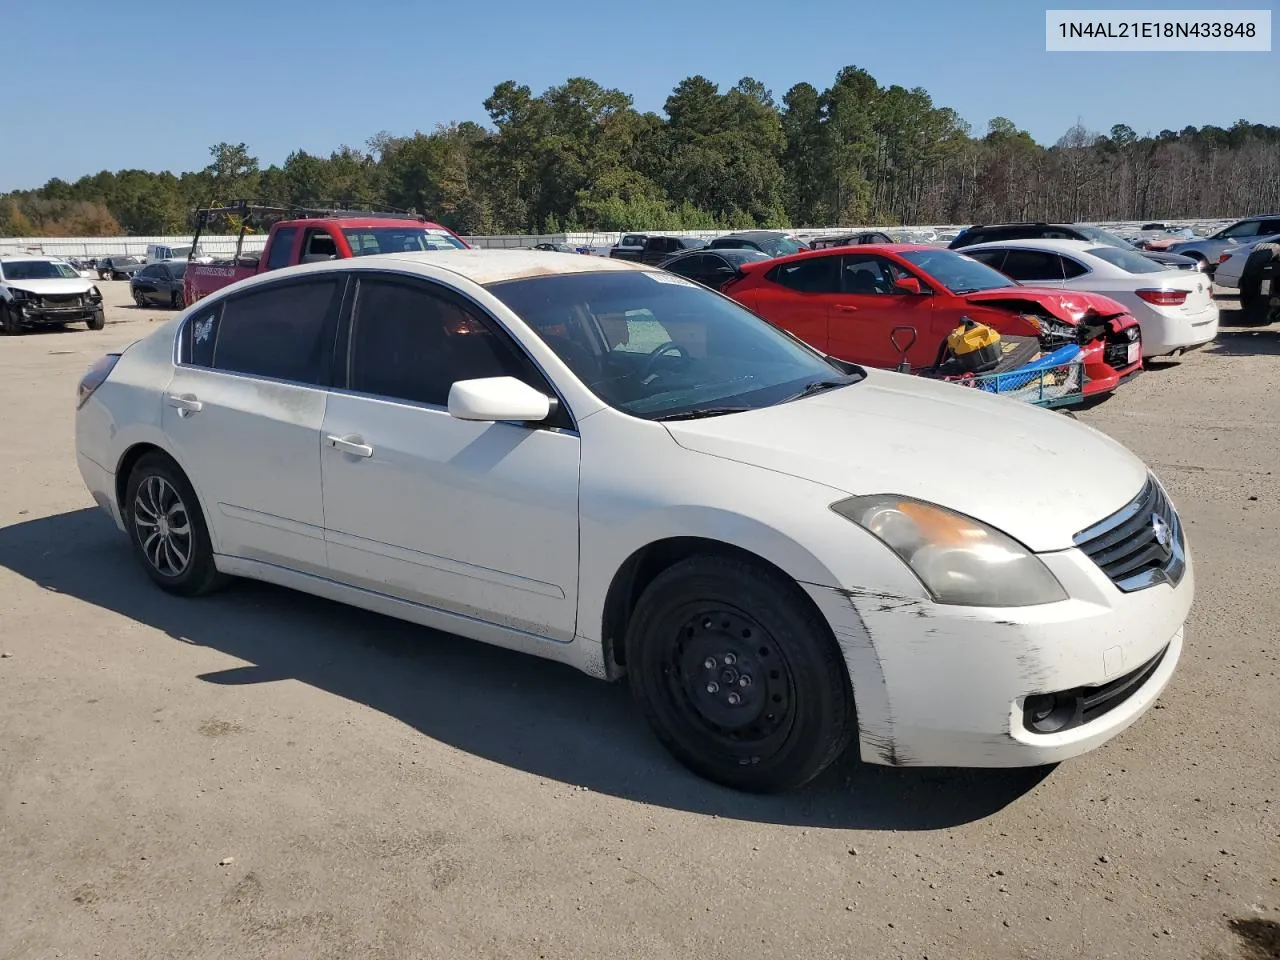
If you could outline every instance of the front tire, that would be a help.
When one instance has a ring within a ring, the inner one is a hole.
[[[171,306],[176,310],[181,310],[185,308],[185,298],[183,290],[175,290],[171,295]]]
[[[766,566],[731,557],[698,556],[677,563],[656,577],[639,599],[626,633],[626,659],[632,692],[661,743],[686,767],[709,780],[740,790],[765,793],[794,789],[814,778],[844,751],[855,730],[853,695],[846,668],[828,626],[793,584]]]
[[[104,329],[105,325],[105,314],[103,310],[99,309],[93,313],[91,317],[86,322],[88,329],[96,331]]]
[[[149,453],[140,458],[130,474],[122,507],[133,550],[149,577],[165,591],[183,596],[194,596],[209,592],[222,585],[227,578],[218,572],[214,563],[211,540],[195,493],[185,475],[169,457],[160,453]]]
[[[140,290],[133,290],[133,297],[136,307],[141,308],[145,308],[147,305],[147,299],[144,293]]]
[[[20,318],[12,309],[7,306],[0,304],[0,328],[2,328],[5,334],[10,336],[19,335],[23,332]]]

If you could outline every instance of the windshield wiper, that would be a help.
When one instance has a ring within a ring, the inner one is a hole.
[[[852,384],[861,381],[861,377],[848,376],[839,378],[830,378],[813,381],[807,384],[798,392],[779,401],[784,403],[799,399],[832,389]]]
[[[741,405],[736,406],[727,406],[709,407],[665,415],[653,418],[657,421],[669,421],[688,420],[744,412],[757,408]]]

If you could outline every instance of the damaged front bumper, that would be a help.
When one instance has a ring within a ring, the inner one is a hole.
[[[103,305],[99,302],[89,300],[80,303],[60,304],[51,304],[29,300],[14,303],[10,307],[17,315],[21,323],[26,326],[44,326],[89,321],[103,313]]]
[[[1194,573],[1188,556],[1186,572],[1176,587],[1163,584],[1124,594],[1079,549],[1039,555],[1059,579],[1071,600],[1028,608],[967,608],[914,598],[803,585],[833,628],[845,658],[855,695],[862,760],[898,766],[1013,767],[1055,763],[1093,749],[1135,722],[1152,704],[1174,674],[1183,646],[1183,628],[1194,592]],[[1056,719],[1036,721],[1046,712]]]

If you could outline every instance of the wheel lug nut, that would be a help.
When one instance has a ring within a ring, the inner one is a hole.
[[[736,656],[731,653],[727,653],[724,657],[724,664],[731,666],[736,663]]]
[[[744,688],[748,686],[752,683],[752,678],[748,675],[742,675],[739,680],[739,686],[744,687]]]
[[[735,706],[739,705],[741,701],[741,697],[736,693],[732,692],[728,694],[727,700],[729,704]]]
[[[710,694],[714,694],[719,691],[719,687],[718,683],[713,682],[709,682],[706,686],[706,691]]]
[[[712,670],[716,668],[718,662],[712,657],[708,657],[704,662],[704,668],[708,670]]]

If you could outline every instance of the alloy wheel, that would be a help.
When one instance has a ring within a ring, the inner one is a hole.
[[[132,516],[135,533],[144,557],[157,573],[170,578],[181,576],[191,562],[193,547],[192,527],[187,508],[177,491],[164,477],[153,474],[146,478],[138,488],[133,505]]]

